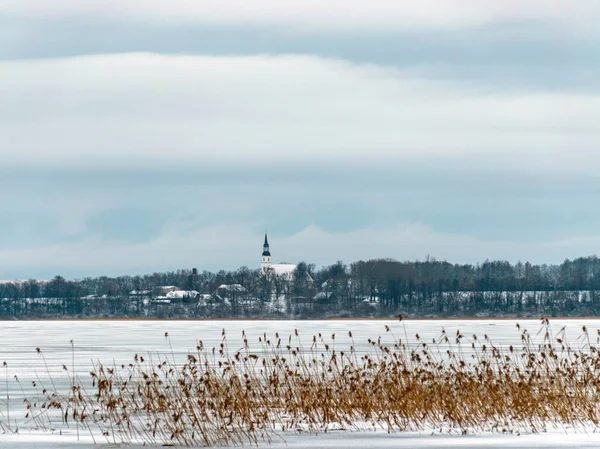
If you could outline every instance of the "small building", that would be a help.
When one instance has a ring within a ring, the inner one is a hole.
[[[174,290],[176,291],[171,291],[166,294],[166,298],[173,300],[194,300],[198,299],[200,293],[194,290],[185,291],[183,290]]]
[[[129,296],[132,298],[146,298],[150,296],[151,296],[152,292],[151,290],[133,290],[129,292]]]
[[[228,297],[233,296],[237,294],[242,294],[247,291],[245,287],[240,284],[223,284],[216,288],[216,295],[220,297]]]
[[[161,295],[166,295],[171,292],[179,291],[180,289],[179,287],[173,286],[160,286],[158,288]]]

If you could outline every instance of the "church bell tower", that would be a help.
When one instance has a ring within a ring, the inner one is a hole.
[[[261,264],[261,274],[265,274],[271,266],[271,257],[267,235],[267,233],[265,233],[265,237],[263,247],[262,257]]]

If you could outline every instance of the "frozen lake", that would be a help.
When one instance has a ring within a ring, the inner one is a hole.
[[[537,332],[542,328],[540,320],[411,320],[400,323],[396,320],[276,321],[42,321],[0,322],[0,365],[6,362],[6,367],[0,366],[0,422],[7,426],[7,412],[6,387],[8,382],[11,429],[19,427],[19,436],[0,432],[0,448],[29,448],[90,447],[90,436],[82,434],[78,443],[73,429],[62,429],[63,435],[56,435],[63,426],[58,420],[54,423],[57,432],[39,432],[30,420],[25,419],[24,397],[33,397],[42,387],[52,388],[52,381],[62,392],[68,388],[73,370],[83,383],[88,383],[94,360],[107,365],[130,364],[135,354],[157,360],[173,358],[182,363],[201,339],[207,348],[218,347],[222,340],[222,330],[226,332],[229,352],[233,353],[242,347],[242,331],[246,332],[252,352],[260,352],[259,337],[266,335],[274,341],[276,332],[286,344],[289,335],[294,336],[296,329],[303,345],[310,346],[314,335],[322,334],[324,339],[341,351],[353,344],[358,352],[371,351],[368,340],[380,337],[384,343],[392,343],[395,338],[417,345],[416,334],[425,342],[439,341],[443,328],[451,338],[459,331],[469,339],[474,333],[481,340],[486,334],[494,345],[506,351],[510,345],[520,346],[520,335],[515,323],[528,330],[534,341],[541,341],[543,336]],[[600,443],[600,433],[566,433],[562,429],[541,435],[507,436],[484,435],[467,437],[417,434],[355,433],[335,432],[324,435],[284,435],[288,445],[276,443],[270,447],[315,448],[371,447],[474,447],[597,447]],[[567,339],[574,347],[581,343],[582,327],[586,326],[594,344],[600,328],[600,320],[574,319],[551,321],[552,330],[556,335],[564,328]],[[353,340],[349,339],[348,331],[353,333]],[[63,371],[64,364],[71,372]],[[335,344],[330,340],[335,333]],[[392,332],[386,332],[387,325]]]

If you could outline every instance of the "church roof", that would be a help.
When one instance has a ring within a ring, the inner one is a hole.
[[[290,278],[294,275],[293,274],[297,267],[295,264],[272,264],[270,267],[277,276],[281,276]]]

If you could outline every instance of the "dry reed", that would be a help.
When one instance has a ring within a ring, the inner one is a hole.
[[[389,432],[434,430],[466,433],[488,431],[516,433],[545,431],[549,427],[597,427],[600,420],[600,352],[584,326],[578,348],[572,348],[565,340],[564,330],[554,335],[547,319],[542,319],[542,342],[534,343],[528,332],[517,325],[521,341],[520,346],[496,347],[489,338],[468,337],[458,332],[452,336],[442,331],[439,338],[427,344],[418,334],[409,346],[406,334],[400,340],[387,325],[393,344],[384,345],[381,338],[367,341],[371,350],[359,353],[353,344],[341,351],[335,348],[335,334],[326,338],[320,334],[313,336],[310,347],[303,347],[298,332],[287,338],[263,336],[259,338],[259,351],[253,351],[246,335],[242,332],[242,348],[230,354],[224,330],[220,347],[209,349],[199,342],[184,364],[175,366],[175,356],[155,362],[136,355],[130,364],[110,367],[97,363],[91,373],[92,386],[88,392],[74,376],[70,392],[65,395],[49,394],[44,407],[59,409],[64,420],[83,423],[87,429],[97,425],[107,438],[118,443],[136,442],[190,446],[237,445],[267,443],[289,431],[317,433],[335,429],[358,430],[381,428]]]

